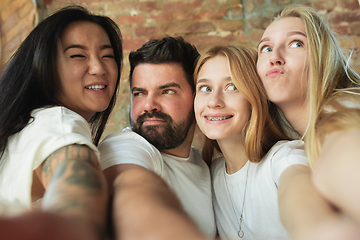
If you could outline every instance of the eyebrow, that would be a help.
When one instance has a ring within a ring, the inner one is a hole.
[[[174,82],[170,82],[172,83],[169,83],[162,85],[159,86],[158,89],[164,89],[172,87],[175,87],[181,89],[181,86],[178,84]]]
[[[292,32],[288,32],[286,35],[287,37],[295,35],[301,35],[307,38],[306,34],[300,31],[290,31]],[[266,38],[261,39],[257,47],[257,49],[262,42],[270,41],[270,38],[268,37],[264,37]]]
[[[181,89],[181,86],[179,84],[172,82],[173,83],[169,83],[162,85],[161,84],[158,88],[159,90],[168,88],[173,87],[175,87]],[[137,87],[133,87],[131,90],[131,92],[140,91],[146,91],[146,89],[145,88]]]
[[[75,48],[84,49],[85,51],[86,47],[83,45],[73,44],[71,45],[70,45],[64,49],[64,53],[65,52],[69,49]],[[107,44],[103,45],[99,48],[102,50],[110,48],[112,49],[114,48],[110,45]]]
[[[199,79],[196,83],[196,84],[210,81],[206,78],[201,78],[203,79]],[[226,77],[222,79],[223,81],[232,82],[232,80],[231,76],[227,77]]]

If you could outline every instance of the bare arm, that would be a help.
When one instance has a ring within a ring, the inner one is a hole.
[[[360,229],[360,190],[359,186],[360,180],[360,131],[351,131],[347,132],[336,132],[331,134],[326,138],[320,155],[317,162],[314,167],[313,180],[316,188],[330,203],[337,207],[340,211],[348,216]]]
[[[113,215],[116,238],[121,240],[134,239],[140,240],[145,239],[170,239],[174,240],[193,239],[206,239],[184,211],[178,199],[171,191],[163,179],[162,179],[154,173],[142,167],[131,164],[121,164],[109,168],[104,171],[110,185],[114,187]]]
[[[58,150],[48,157],[40,167],[35,170],[39,178],[46,190],[42,203],[43,209],[57,212],[83,223],[86,228],[96,236],[101,238],[104,228],[108,197],[108,192],[107,185],[96,156],[92,150],[86,146],[82,145],[70,145]]]
[[[82,240],[96,240],[95,236],[85,229],[83,225],[73,219],[61,216],[55,213],[45,212],[36,210],[21,214],[20,216],[10,217],[0,216],[0,235],[2,240],[50,240],[67,240],[71,239]]]
[[[281,175],[279,185],[279,207],[281,219],[284,225],[290,233],[291,239],[296,240],[301,240],[305,239],[310,240],[314,240],[325,239],[329,240],[346,239],[358,239],[359,230],[351,223],[345,219],[328,204],[316,190],[311,181],[311,171],[308,167],[301,165],[295,165],[287,168]]]

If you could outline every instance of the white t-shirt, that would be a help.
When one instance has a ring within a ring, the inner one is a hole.
[[[125,128],[122,133],[118,133],[107,136],[103,142],[99,146],[101,157],[100,162],[102,170],[118,164],[136,164],[152,171],[161,177],[170,187],[175,193],[180,200],[185,210],[193,219],[207,236],[215,237],[216,229],[212,202],[211,181],[209,168],[203,160],[199,151],[193,148],[191,150],[188,158],[182,158],[162,153],[145,139],[133,131],[129,128]]]
[[[73,144],[79,144],[86,145],[92,149],[99,158],[100,153],[92,142],[90,129],[87,121],[78,114],[64,107],[57,106],[55,107],[43,108],[34,110],[31,115],[34,119],[23,129],[18,133],[10,137],[6,148],[0,162],[0,200],[1,204],[0,213],[9,213],[20,212],[31,208],[31,191],[33,171],[40,166],[47,157],[55,151],[65,146]],[[7,211],[4,206],[9,206]]]
[[[264,158],[258,163],[247,162],[244,167],[237,172],[230,175],[226,173],[224,156],[219,157],[212,162],[211,170],[214,192],[213,199],[217,226],[221,240],[238,239],[239,221],[242,211],[246,179],[248,168],[249,170],[246,191],[243,219],[241,226],[244,233],[243,240],[263,240],[267,239],[272,240],[277,240],[290,239],[288,233],[281,223],[278,205],[278,189],[279,179],[283,171],[288,167],[295,164],[308,165],[308,161],[304,151],[302,141],[280,141],[272,147]]]

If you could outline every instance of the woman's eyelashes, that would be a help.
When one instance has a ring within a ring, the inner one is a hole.
[[[291,42],[290,47],[296,48],[301,47],[305,46],[304,45],[302,41],[298,40],[295,40]]]
[[[289,43],[289,48],[295,48],[304,47],[304,45],[303,41],[299,40],[293,40],[295,41],[291,41],[290,45]],[[259,47],[259,53],[263,53],[272,52],[273,50],[273,48],[271,46],[267,45],[263,45]]]
[[[200,92],[212,92],[212,88],[210,86],[206,85],[200,85],[197,87],[197,91]],[[237,89],[235,85],[236,84],[230,83],[226,85],[225,84],[224,91],[237,91]]]
[[[209,86],[205,85],[201,85],[197,87],[199,93],[200,92],[211,92],[211,88]]]

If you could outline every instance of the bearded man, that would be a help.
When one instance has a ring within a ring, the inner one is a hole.
[[[196,125],[193,108],[195,89],[193,74],[199,54],[194,46],[186,42],[181,38],[166,37],[151,40],[129,55],[130,67],[130,81],[131,99],[130,118],[131,128],[126,128],[120,133],[113,134],[107,137],[100,145],[101,158],[100,162],[110,186],[113,190],[113,216],[116,239],[207,239],[215,237],[216,230],[213,210],[210,175],[208,166],[203,160],[200,152],[191,146]]]

